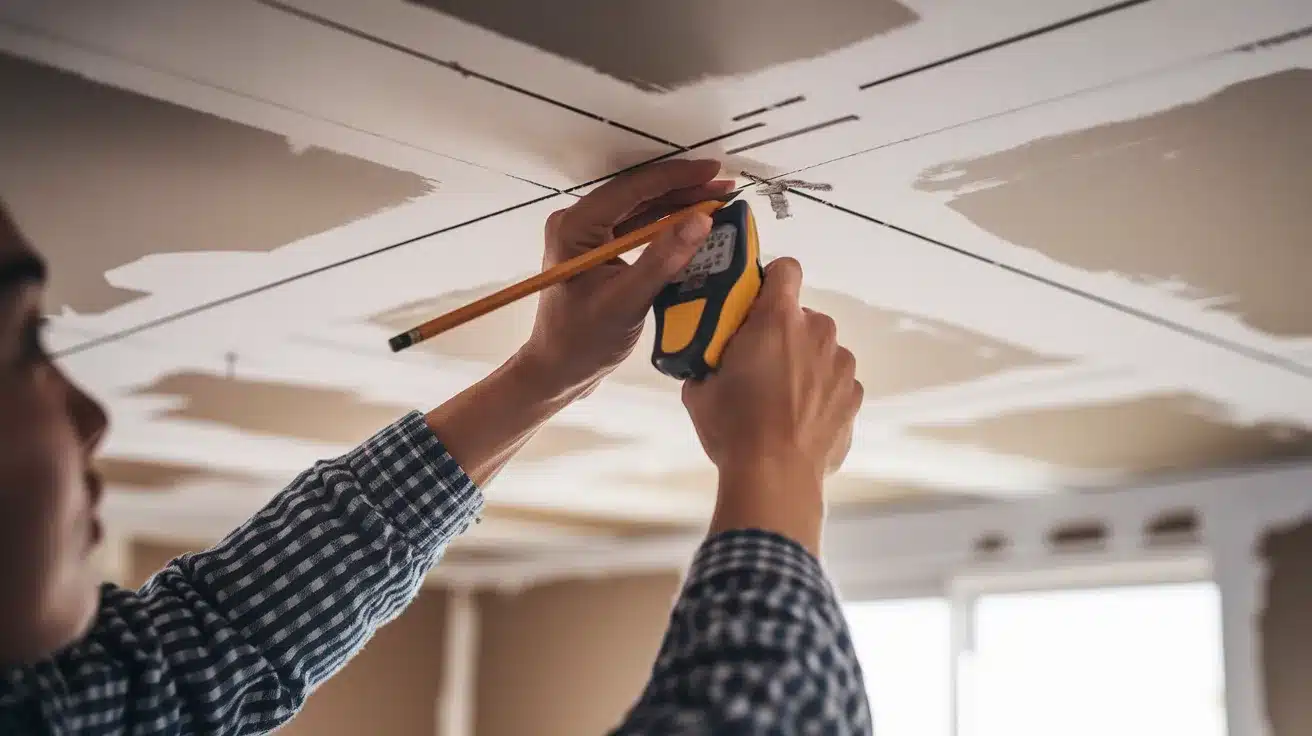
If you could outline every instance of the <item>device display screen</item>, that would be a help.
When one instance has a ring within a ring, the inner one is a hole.
[[[676,283],[691,280],[702,281],[707,277],[727,270],[732,264],[738,229],[732,224],[726,223],[717,226],[711,230],[705,242],[687,266],[678,273],[672,281]]]

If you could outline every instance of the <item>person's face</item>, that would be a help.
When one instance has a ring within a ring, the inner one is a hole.
[[[71,383],[52,362],[40,342],[44,266],[0,205],[0,666],[39,660],[80,637],[92,622],[98,606],[98,580],[90,556],[101,539],[97,512],[102,483],[92,470],[91,459],[107,427],[107,417],[101,406]]]

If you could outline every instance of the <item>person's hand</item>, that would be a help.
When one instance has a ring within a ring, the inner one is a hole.
[[[711,532],[734,528],[761,528],[785,534],[816,552],[823,513],[822,485],[824,477],[839,468],[850,447],[853,423],[863,399],[863,388],[855,376],[855,357],[838,343],[835,323],[829,316],[801,307],[799,300],[802,272],[796,260],[784,258],[769,264],[762,289],[746,320],[727,345],[719,369],[704,380],[684,383],[683,396],[703,447],[720,472],[719,498]]]
[[[627,358],[636,344],[653,301],[660,289],[689,262],[708,234],[711,222],[706,215],[695,215],[651,243],[631,266],[618,258],[541,292],[532,333],[521,353],[563,391],[593,385]],[[683,207],[725,195],[735,185],[732,180],[713,181],[721,166],[715,160],[668,160],[630,172],[603,184],[571,206],[552,214],[546,224],[545,269],[556,265]]]

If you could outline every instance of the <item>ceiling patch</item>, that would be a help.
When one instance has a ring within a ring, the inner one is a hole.
[[[518,350],[529,336],[536,312],[537,299],[536,295],[517,301],[483,316],[473,323],[462,326],[426,341],[413,349],[423,353],[499,365]],[[433,298],[410,303],[371,317],[369,321],[393,332],[403,331],[438,314],[442,314],[515,283],[517,278],[469,289],[451,292]],[[608,379],[613,382],[655,390],[677,395],[681,384],[655,371],[650,362],[654,329],[647,328],[643,333],[632,357],[621,364]]]
[[[512,0],[409,0],[413,2],[578,63],[648,92],[663,93],[713,79],[751,75],[775,66],[814,58],[916,22],[919,15],[896,0],[816,0],[806,3],[789,0],[759,0],[748,7],[729,0],[575,0],[565,8],[549,3],[525,3]]]
[[[1025,457],[1068,468],[1140,474],[1189,472],[1312,456],[1312,430],[1270,423],[1242,426],[1230,423],[1219,405],[1184,394],[1170,394],[1130,401],[1080,406],[1058,407],[1001,415],[970,424],[921,427],[911,430],[914,435],[976,447],[1000,454]]]
[[[462,544],[454,542],[443,549],[440,560],[443,565],[502,564],[521,561],[525,556],[525,551],[518,549],[509,549],[494,547],[473,546],[469,543]]]
[[[972,160],[953,162],[924,172],[917,183],[919,190],[955,193],[947,205],[980,227],[1013,244],[1040,251],[1058,261],[1088,271],[1120,274],[1232,315],[1254,329],[1284,337],[1312,335],[1312,301],[1307,298],[1307,275],[1312,273],[1312,248],[1307,247],[1312,215],[1305,202],[1312,189],[1312,145],[1308,145],[1307,120],[1312,119],[1312,69],[1294,69],[1234,84],[1200,101],[1136,119],[1037,140],[1016,148]]]
[[[424,177],[322,149],[293,150],[285,137],[0,54],[0,86],[24,103],[0,108],[0,196],[25,234],[51,263],[53,276],[46,295],[46,309],[56,314],[67,308],[82,314],[101,313],[139,297],[141,293],[116,287],[107,282],[105,273],[153,254],[185,252],[267,252],[289,243],[330,230],[430,193],[436,185]]]
[[[862,383],[867,401],[955,384],[961,384],[1011,370],[1059,365],[1065,362],[962,327],[917,315],[874,306],[846,293],[804,286],[800,296],[801,305],[832,316],[838,325],[840,340],[856,357],[857,377]]]
[[[766,196],[777,219],[781,220],[791,217],[791,211],[786,195],[790,190],[799,189],[818,191],[832,191],[832,185],[825,183],[813,183],[798,179],[783,179],[767,180],[744,171],[740,175],[758,183],[754,193]]]
[[[554,422],[542,428],[515,454],[513,463],[517,465],[527,463],[540,462],[570,455],[577,455],[624,446],[631,443],[627,438],[606,434],[591,428]]]
[[[955,507],[983,501],[981,496],[938,490],[928,487],[841,472],[825,479],[824,490],[827,501],[841,507],[844,514],[849,516],[871,510],[882,512],[919,511]],[[683,494],[697,494],[714,495],[718,484],[718,476],[715,468],[706,463],[705,467],[680,469],[658,472],[635,472],[612,475],[610,481],[640,488],[671,491]]]
[[[696,525],[660,520],[638,519],[616,515],[604,515],[552,509],[490,504],[484,508],[482,515],[483,519],[547,525],[577,534],[590,536],[635,537],[653,536],[687,531]]]
[[[109,490],[129,490],[153,492],[164,492],[199,483],[219,483],[245,486],[255,482],[256,478],[227,470],[180,463],[141,459],[113,457],[105,457],[96,461],[94,465]]]
[[[844,343],[857,357],[858,375],[869,399],[966,382],[1014,369],[1053,365],[1062,362],[957,326],[874,306],[842,292],[803,286],[801,304],[834,317]],[[417,346],[416,350],[437,355],[498,365],[516,352],[531,333],[537,298],[530,296]],[[513,278],[408,304],[371,317],[369,321],[390,331],[398,331],[492,293],[517,281]],[[677,395],[681,384],[657,372],[650,363],[654,330],[647,326],[632,356],[618,367],[608,380]],[[901,356],[897,361],[886,360],[889,355]],[[912,323],[920,329],[906,329]]]
[[[157,414],[159,419],[178,419],[212,423],[249,433],[344,445],[358,444],[411,411],[411,407],[369,401],[348,390],[266,381],[236,379],[191,372],[168,375],[133,393],[140,396],[174,397],[181,400],[181,405]],[[517,453],[516,462],[534,462],[570,454],[593,451],[623,445],[628,439],[610,436],[594,430],[567,425],[552,425],[543,428]]]
[[[347,390],[258,380],[228,378],[197,372],[181,372],[165,376],[132,393],[139,396],[175,397],[181,400],[180,406],[157,413],[157,418],[189,420],[222,425],[242,432],[345,445],[357,444],[410,411],[412,407],[370,402]]]

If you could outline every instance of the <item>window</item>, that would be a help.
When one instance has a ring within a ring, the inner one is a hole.
[[[953,658],[952,605],[947,597],[867,601],[848,605],[847,614],[869,691],[876,732],[883,736],[1147,736],[1178,733],[1193,736],[1226,736],[1219,594],[1214,583],[1204,582],[978,594],[955,603],[964,630],[959,657]],[[955,696],[957,723],[952,727]]]
[[[1194,736],[1225,736],[1219,597],[1212,583],[1198,583],[1013,593],[980,596],[973,607],[972,649],[963,660],[960,736],[1038,736],[1059,733],[1069,736],[1159,736],[1173,733]]]
[[[861,602],[849,605],[846,610],[856,650],[863,669],[877,733],[881,736],[951,736],[952,656],[950,638],[950,607],[945,599],[928,598]]]

